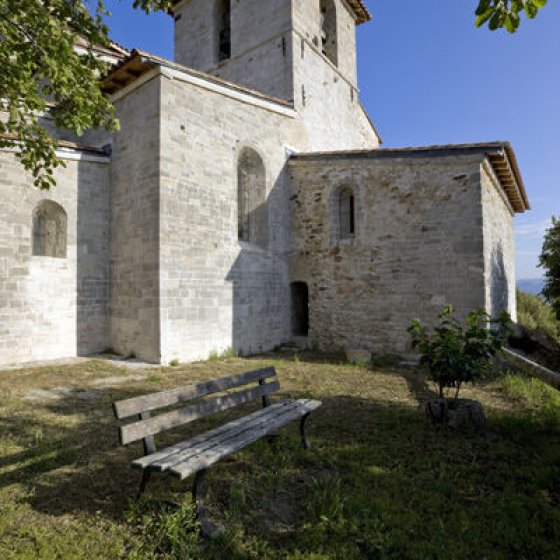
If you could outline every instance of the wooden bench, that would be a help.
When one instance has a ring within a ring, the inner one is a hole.
[[[283,400],[271,405],[269,396],[278,391],[280,387],[274,367],[259,370],[182,387],[173,390],[150,394],[117,402],[113,406],[115,415],[118,420],[136,418],[133,422],[122,425],[119,429],[120,443],[125,444],[143,440],[144,456],[131,462],[133,467],[142,471],[139,495],[143,493],[152,472],[167,473],[182,480],[195,474],[192,491],[198,514],[202,515],[201,481],[208,468],[220,460],[255,441],[269,435],[294,420],[300,420],[300,434],[304,448],[309,448],[305,430],[306,421],[311,413],[320,406],[321,402],[314,400]],[[160,433],[209,416],[215,413],[247,403],[261,398],[263,408],[206,432],[161,450],[157,452],[154,437]],[[185,403],[193,404],[165,411],[156,416],[151,416],[155,412]],[[225,392],[224,394],[192,403],[198,399]]]

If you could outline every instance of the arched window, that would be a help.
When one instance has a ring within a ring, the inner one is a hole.
[[[340,239],[349,239],[354,237],[355,233],[355,199],[353,189],[346,187],[339,192],[338,207],[339,215]]]
[[[42,201],[36,208],[33,215],[33,255],[60,258],[65,258],[67,253],[67,215],[63,208],[57,203],[50,201]]]
[[[263,160],[255,150],[245,147],[241,152],[238,161],[238,236],[239,240],[253,243],[264,248],[268,247],[268,213],[266,203],[266,173]]]
[[[338,65],[338,51],[337,28],[337,23],[336,8],[334,0],[321,0],[320,6],[321,16],[321,45],[323,54],[336,66]]]
[[[217,58],[217,62],[221,62],[230,58],[231,58],[231,7],[230,0],[216,0],[214,13],[215,37]]]
[[[294,282],[291,284],[292,306],[292,334],[295,336],[308,336],[309,332],[309,292],[308,285],[304,282]]]

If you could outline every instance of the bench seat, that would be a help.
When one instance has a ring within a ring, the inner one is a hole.
[[[284,400],[246,416],[232,421],[212,430],[180,443],[174,445],[153,454],[135,460],[132,464],[134,468],[142,470],[147,469],[160,472],[166,472],[182,480],[212,465],[225,457],[246,446],[276,431],[292,421],[299,419],[315,410],[321,405],[320,401],[300,399],[302,400]]]
[[[132,461],[132,467],[143,472],[138,495],[143,493],[152,474],[158,472],[174,476],[182,480],[194,475],[192,494],[203,533],[209,533],[209,526],[205,521],[202,494],[202,480],[209,467],[240,449],[275,432],[292,421],[299,420],[300,436],[305,449],[310,448],[306,435],[306,423],[312,412],[322,405],[320,401],[308,399],[293,400],[287,399],[271,404],[270,395],[279,391],[280,385],[274,367],[266,368],[210,380],[161,392],[135,397],[113,403],[115,417],[126,422],[119,427],[119,441],[124,445],[143,440],[144,456]],[[243,405],[256,400],[262,401],[262,409],[160,450],[156,448],[155,436],[161,433],[210,416],[216,413]]]

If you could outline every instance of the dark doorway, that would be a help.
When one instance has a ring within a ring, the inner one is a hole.
[[[291,284],[292,304],[292,332],[294,336],[308,336],[309,330],[309,294],[308,285],[304,282],[295,282]]]

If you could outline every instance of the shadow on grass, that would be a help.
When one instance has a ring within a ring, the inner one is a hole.
[[[209,498],[214,515],[233,530],[237,527],[244,537],[230,533],[220,550],[239,558],[270,548],[328,554],[341,549],[349,557],[445,557],[442,552],[453,546],[458,558],[476,554],[495,557],[494,550],[511,551],[511,557],[548,557],[548,544],[560,540],[559,495],[560,437],[558,431],[532,417],[506,413],[491,415],[492,427],[502,435],[497,442],[480,435],[457,433],[432,427],[420,411],[407,405],[346,396],[323,398],[323,404],[308,424],[313,447],[309,452],[300,449],[296,423],[281,431],[282,437],[274,448],[262,441],[237,453],[213,467],[208,478]],[[110,403],[138,393],[120,389],[108,391],[95,401],[81,401],[71,398],[36,406],[34,411],[0,419],[7,432],[26,450],[0,458],[0,488],[19,483],[28,490],[21,499],[37,511],[54,516],[98,514],[120,522],[137,490],[140,474],[130,468],[130,461],[141,455],[141,444],[119,447]],[[232,411],[169,433],[158,441],[161,447],[188,437],[208,427],[255,409],[255,405]],[[178,500],[190,487],[190,481],[180,483],[168,476],[156,476],[149,489],[148,495]],[[401,374],[420,404],[429,396],[429,388],[413,372]],[[258,551],[246,551],[249,541]],[[293,398],[309,396],[292,393]],[[206,554],[212,556],[213,544]]]
[[[97,400],[86,402],[68,397],[53,403],[36,404],[30,413],[19,413],[14,417],[0,417],[0,424],[16,439],[16,443],[25,450],[7,454],[0,458],[0,488],[15,484],[22,484],[32,492],[24,499],[37,511],[56,516],[71,513],[91,514],[100,512],[114,519],[120,519],[130,500],[135,498],[141,475],[130,467],[130,461],[142,455],[141,441],[125,447],[118,445],[117,422],[112,415],[111,402],[138,394],[138,391],[114,390]],[[327,461],[333,447],[353,444],[356,426],[366,426],[396,418],[395,411],[381,403],[347,397],[325,400],[323,406],[312,418],[309,424],[317,444],[316,449],[310,454]],[[170,431],[156,439],[159,449],[258,408],[257,403],[219,414],[210,419],[194,422],[185,428]],[[176,495],[190,490],[190,480],[182,483],[169,476],[155,474],[148,488],[156,493]],[[258,463],[258,457],[253,457],[255,445],[221,462],[234,467],[249,456]],[[280,432],[288,434],[289,439],[298,442],[296,422]],[[409,411],[411,423],[419,420]],[[323,440],[329,444],[323,449],[320,444]]]
[[[413,370],[400,370],[397,372],[405,381],[409,391],[416,400],[419,406],[423,408],[429,400],[439,399],[439,394],[429,382],[426,377]]]

